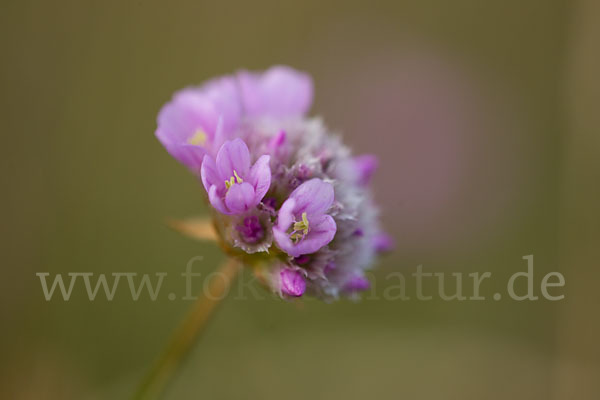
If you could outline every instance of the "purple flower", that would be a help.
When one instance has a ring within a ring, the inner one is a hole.
[[[306,282],[303,275],[300,271],[289,268],[283,268],[280,272],[280,287],[281,293],[285,295],[294,297],[298,297],[302,296],[306,289]]]
[[[208,195],[210,203],[219,211],[224,214],[239,214],[245,212],[258,205],[270,187],[271,179],[271,173],[269,165],[270,156],[266,155],[261,156],[251,168],[250,161],[250,156],[248,148],[244,141],[238,138],[232,141],[226,141],[221,147],[216,157],[216,161],[209,154],[205,155],[201,168],[201,178]]]
[[[334,201],[334,190],[332,185],[317,178],[314,178],[304,183],[294,190],[280,208],[278,215],[277,225],[273,228],[274,239],[280,248],[292,257],[298,257],[303,254],[313,253],[329,243],[335,235],[337,227],[333,218],[326,213]]]
[[[171,101],[162,108],[158,116],[156,136],[170,154],[195,173],[199,172],[204,155],[219,148],[226,137],[237,128],[241,115],[241,107],[235,78],[227,77],[211,81],[199,88],[190,88],[182,90],[176,93]]]

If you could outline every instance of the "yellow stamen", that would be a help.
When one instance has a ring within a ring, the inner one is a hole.
[[[243,181],[241,177],[239,177],[239,176],[235,170],[233,172],[236,179],[236,182],[239,184],[243,183]]]
[[[290,237],[295,240],[299,239],[308,234],[309,228],[309,222],[307,218],[307,213],[303,211],[302,216],[302,221],[296,222],[294,223],[293,228],[294,233]]]
[[[187,142],[190,144],[195,145],[201,146],[205,145],[207,139],[207,135],[202,129],[198,129],[194,134],[193,136],[189,138]]]
[[[231,186],[232,186],[237,183],[239,184],[243,183],[243,179],[238,175],[237,171],[233,170],[234,176],[231,176],[228,181],[227,179],[225,182],[225,185],[228,190]]]
[[[231,179],[225,181],[225,185],[227,189],[228,189],[235,184],[234,177],[229,178]]]

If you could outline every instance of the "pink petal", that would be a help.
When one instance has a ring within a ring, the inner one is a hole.
[[[246,211],[258,204],[254,202],[255,194],[254,189],[251,184],[245,182],[241,184],[235,184],[229,188],[225,198],[225,203],[231,214],[238,214]]]
[[[208,191],[209,201],[213,207],[223,214],[232,214],[227,209],[224,204],[217,192],[217,187],[213,184]]]
[[[299,116],[305,114],[312,104],[313,92],[313,83],[309,75],[285,66],[275,66],[260,74],[243,71],[239,72],[238,76],[244,108],[248,116],[262,116],[285,117]]]
[[[226,141],[221,147],[217,155],[216,162],[217,169],[221,178],[226,180],[234,176],[234,170],[240,177],[244,177],[248,174],[250,167],[250,157],[248,148],[242,139],[239,138],[232,141]]]
[[[331,242],[335,235],[337,228],[336,224],[332,217],[328,215],[323,215],[321,220],[311,221],[310,230],[308,234],[296,244],[293,243],[286,230],[282,230],[279,225],[273,229],[273,235],[278,247],[294,258],[301,255],[314,253]]]
[[[156,134],[157,138],[163,143],[186,143],[189,138],[193,136],[195,132],[201,129],[212,139],[218,115],[213,104],[204,97],[199,92],[188,89],[185,89],[175,94],[172,101],[163,106],[158,115],[157,121],[158,127]]]
[[[273,237],[278,247],[285,252],[291,256],[296,257],[300,255],[295,253],[294,245],[289,236],[286,232],[276,227],[273,230]]]
[[[249,173],[248,179],[250,184],[252,184],[254,188],[256,197],[255,200],[257,203],[261,201],[269,189],[271,181],[270,159],[270,155],[263,155],[258,159],[252,167]]]
[[[213,122],[213,130],[211,133],[216,133],[219,123],[219,119],[222,119],[222,132],[229,136],[237,127],[241,118],[242,114],[240,95],[237,83],[237,79],[232,76],[227,76],[214,79],[206,83],[196,90],[200,92],[205,99],[213,105],[216,118]]]
[[[307,212],[308,216],[314,215],[318,216],[324,214],[331,206],[334,200],[334,190],[332,185],[317,178],[314,178],[303,183],[290,194],[290,198],[294,198],[296,202],[296,206],[294,210],[294,214],[300,214],[303,212]]]
[[[224,185],[224,180],[221,179],[218,173],[214,159],[210,155],[205,155],[202,162],[201,171],[201,179],[204,186],[208,193],[211,186],[215,185],[216,186]]]
[[[294,216],[293,211],[295,207],[295,199],[290,198],[284,202],[281,207],[278,213],[277,228],[283,232],[287,231],[294,221]]]
[[[309,233],[294,246],[293,254],[288,252],[291,256],[296,257],[303,254],[310,254],[317,251],[331,242],[335,235],[337,228],[336,224],[332,217],[328,215],[324,215],[321,221],[311,224]]]

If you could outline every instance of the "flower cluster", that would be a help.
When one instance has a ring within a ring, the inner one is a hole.
[[[353,157],[337,136],[330,134],[320,119],[305,116],[312,103],[313,89],[311,77],[285,66],[275,66],[260,74],[242,71],[234,75],[215,79],[201,86],[180,91],[159,112],[156,136],[170,154],[200,178],[214,212],[215,222],[221,241],[228,252],[242,258],[271,290],[283,297],[297,297],[308,294],[325,299],[334,299],[342,295],[352,296],[370,286],[363,272],[371,266],[377,253],[389,249],[393,242],[380,230],[376,211],[368,186],[371,177],[377,166],[377,159],[370,155]]]

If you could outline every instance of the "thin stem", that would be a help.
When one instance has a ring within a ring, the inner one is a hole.
[[[133,399],[140,400],[158,399],[164,391],[172,376],[180,365],[182,360],[186,356],[205,327],[215,308],[225,296],[228,290],[241,268],[241,264],[236,260],[231,258],[226,261],[212,277],[207,291],[197,299],[189,313],[175,332],[164,352],[141,383]]]

